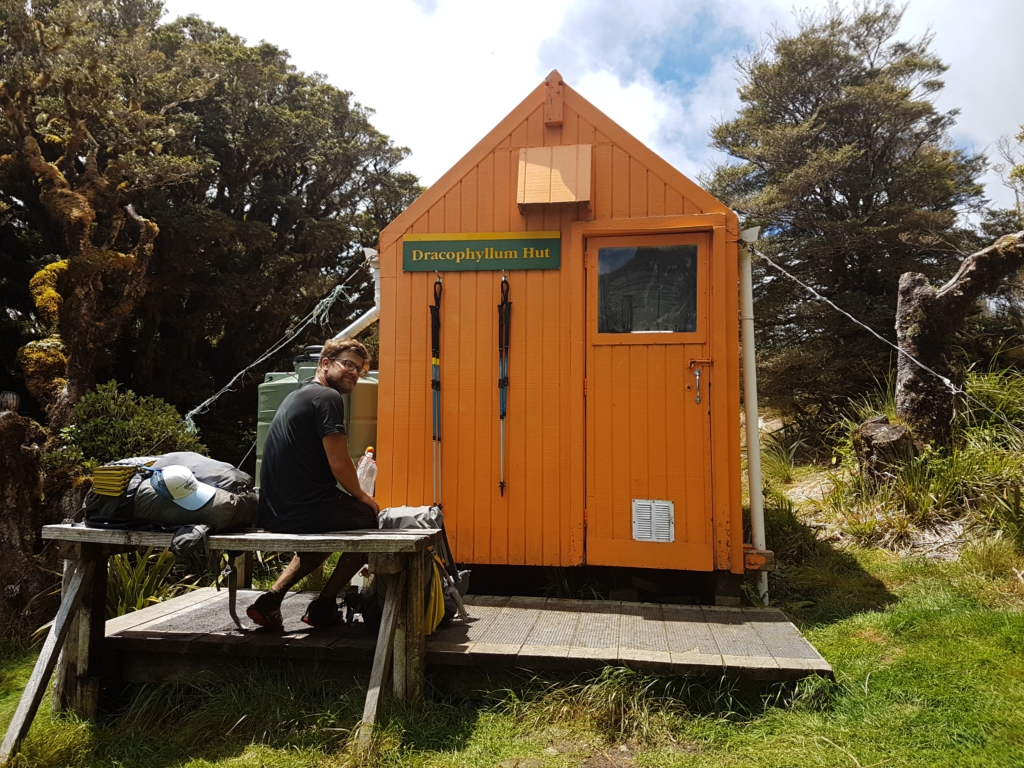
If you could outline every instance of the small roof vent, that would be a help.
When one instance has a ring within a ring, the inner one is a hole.
[[[558,203],[587,202],[591,200],[591,173],[593,144],[521,148],[519,158],[517,201],[519,205]]]

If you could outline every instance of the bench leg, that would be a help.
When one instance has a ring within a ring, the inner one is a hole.
[[[406,663],[407,655],[407,630],[404,605],[399,611],[393,646],[392,663],[392,692],[395,698],[400,701],[405,701],[407,697]]]
[[[98,711],[101,675],[102,649],[105,633],[107,578],[107,556],[83,547],[83,553],[94,564],[91,573],[86,579],[83,587],[84,591],[77,618],[78,630],[75,671],[77,677],[71,709],[83,719],[94,719]]]
[[[428,551],[410,554],[407,559],[410,582],[407,593],[405,656],[405,700],[414,703],[420,701],[423,694],[425,655],[425,592],[432,569],[431,556]]]
[[[77,611],[73,618],[65,641],[61,650],[53,676],[53,683],[51,701],[51,709],[54,716],[67,711],[73,698],[77,672]],[[71,578],[74,572],[76,561],[65,558],[63,562],[63,573],[61,591],[62,598],[69,593]]]
[[[362,750],[370,746],[372,739],[372,730],[379,711],[388,664],[390,660],[399,610],[405,594],[405,571],[400,571],[395,577],[388,589],[378,637],[363,716],[358,728],[357,743]]]
[[[254,555],[253,551],[246,551],[240,557],[236,558],[235,567],[238,573],[238,584],[242,589],[252,589],[252,582],[254,562]]]
[[[0,747],[0,766],[6,766],[17,751],[28,732],[56,663],[58,655],[65,640],[73,618],[83,597],[83,586],[94,569],[94,561],[77,561],[70,579],[67,592],[63,593],[60,608],[55,618],[34,669]]]

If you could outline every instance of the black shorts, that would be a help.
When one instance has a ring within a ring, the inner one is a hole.
[[[263,527],[273,532],[306,534],[336,532],[379,528],[377,516],[372,507],[359,501],[347,494],[343,494],[338,500],[316,505],[315,509],[304,510],[301,515],[288,516],[285,520],[277,520],[272,528]]]

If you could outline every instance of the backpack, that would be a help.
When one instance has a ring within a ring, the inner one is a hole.
[[[461,601],[468,588],[470,571],[457,571],[444,533],[437,552],[432,550],[432,556],[424,565],[426,628],[427,635],[448,625],[457,614],[469,618]],[[444,529],[441,509],[436,506],[404,507],[385,508],[378,516],[379,527],[390,529]],[[382,574],[370,576],[364,586],[359,588],[359,602],[364,621],[370,629],[376,631],[380,624],[390,576]]]
[[[252,477],[229,464],[191,452],[173,452],[157,457],[134,457],[110,463],[112,465],[138,468],[130,479],[124,492],[119,496],[101,495],[91,488],[83,501],[84,521],[87,527],[139,530],[158,530],[175,531],[183,525],[200,524],[208,526],[211,533],[230,532],[253,526],[256,520],[258,500]],[[155,491],[146,469],[160,469],[173,465],[187,466],[199,481],[217,487],[214,496],[198,510],[188,511]]]

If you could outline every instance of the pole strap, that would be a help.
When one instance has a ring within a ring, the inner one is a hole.
[[[441,394],[440,359],[441,303],[443,288],[441,277],[439,273],[433,288],[434,304],[429,306],[431,325],[431,378],[432,400],[432,418],[434,505],[441,507]]]
[[[501,295],[501,301],[498,306],[498,361],[499,373],[498,378],[499,400],[500,442],[500,470],[499,489],[502,496],[506,485],[504,476],[505,464],[505,421],[507,413],[507,406],[509,379],[509,356],[512,303],[509,299],[510,285],[505,274],[503,272],[500,289]]]

